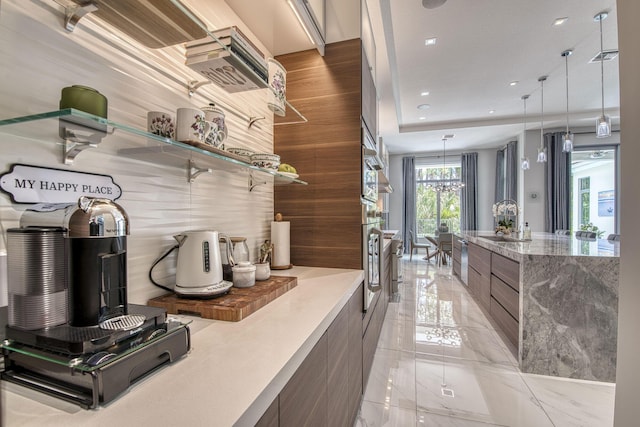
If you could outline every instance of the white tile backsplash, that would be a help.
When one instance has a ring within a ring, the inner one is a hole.
[[[142,129],[146,127],[146,113],[151,110],[174,111],[179,107],[201,107],[212,101],[224,110],[229,131],[227,146],[241,146],[260,152],[273,152],[273,114],[266,106],[267,89],[230,94],[212,84],[201,87],[193,98],[188,98],[186,84],[190,80],[203,80],[184,65],[184,47],[178,46],[155,50],[148,50],[120,35],[92,17],[84,18],[71,34],[62,28],[63,9],[54,2],[25,2],[14,0],[2,0],[0,17],[0,119],[57,110],[62,88],[76,83],[96,88],[109,99],[109,119]],[[120,149],[145,146],[145,140],[117,130],[95,148],[80,153],[72,167],[61,163],[61,142],[56,133],[43,131],[37,138],[14,136],[0,126],[0,172],[8,171],[12,162],[110,175],[122,187],[123,195],[118,201],[129,214],[131,233],[128,239],[129,302],[142,303],[164,292],[150,283],[147,276],[151,263],[174,242],[173,235],[190,229],[214,229],[230,235],[247,237],[252,257],[256,258],[259,244],[270,235],[269,227],[273,214],[273,188],[271,181],[248,192],[248,175],[247,171],[231,172],[214,169],[211,174],[202,175],[192,184],[187,181],[186,160],[147,155],[123,156]],[[239,20],[223,1],[219,0],[197,9],[210,14],[205,21],[217,26],[238,25]],[[18,226],[19,216],[26,206],[14,205],[5,193],[0,198],[0,221],[3,229]],[[173,267],[169,259],[153,277],[162,277],[172,273]],[[248,121],[251,116],[267,117],[249,128]],[[34,129],[42,124],[34,122],[22,126]],[[189,1],[196,7],[199,1]],[[0,243],[0,252],[6,248]]]

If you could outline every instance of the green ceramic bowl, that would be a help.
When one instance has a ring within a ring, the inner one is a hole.
[[[100,117],[107,118],[107,101],[106,97],[93,88],[79,85],[75,85],[63,88],[62,91],[60,103],[60,109],[74,108]]]

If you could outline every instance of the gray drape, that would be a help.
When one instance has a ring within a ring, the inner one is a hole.
[[[570,213],[570,155],[562,151],[562,132],[550,133],[544,135],[544,143],[547,150],[547,161],[545,164],[545,231],[550,232],[554,232],[559,229],[570,229],[569,217]]]
[[[503,149],[499,149],[496,154],[495,182],[494,202],[498,202],[504,199],[505,179],[505,170],[504,165],[505,153]]]
[[[495,202],[507,199],[517,200],[518,157],[517,150],[517,141],[511,141],[503,148],[497,151],[496,160],[495,191],[494,195]]]
[[[402,216],[403,220],[402,225],[402,233],[405,253],[410,252],[410,240],[409,231],[412,229],[415,237],[416,233],[416,188],[415,165],[415,157],[411,156],[403,157],[403,199]]]
[[[507,144],[505,151],[505,189],[504,198],[506,199],[517,200],[517,181],[519,169],[518,168],[518,163],[517,142],[513,141]]]
[[[461,230],[477,230],[477,214],[478,198],[477,193],[478,169],[478,152],[464,153],[461,156],[461,180],[464,186],[461,190]]]

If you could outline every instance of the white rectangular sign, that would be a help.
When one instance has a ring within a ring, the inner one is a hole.
[[[82,196],[105,198],[112,200],[118,199],[122,193],[120,186],[116,184],[111,176],[19,164],[13,164],[10,171],[0,175],[0,189],[9,195],[14,203],[30,204],[35,203],[75,203]]]

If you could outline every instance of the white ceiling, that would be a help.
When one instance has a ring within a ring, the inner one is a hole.
[[[566,125],[565,61],[560,52],[572,48],[573,54],[568,58],[570,127],[594,128],[601,106],[600,63],[588,63],[600,50],[599,24],[592,19],[600,11],[609,11],[609,17],[603,21],[604,49],[617,49],[617,20],[614,0],[448,0],[438,9],[424,9],[420,0],[365,0],[371,20],[376,46],[376,80],[380,99],[379,130],[390,153],[420,153],[440,150],[442,135],[452,133],[456,136],[446,143],[451,151],[495,147],[515,138],[523,129],[523,95],[530,94],[527,104],[527,129],[540,129],[541,95],[539,76],[549,76],[544,85],[544,127],[558,129]],[[273,55],[312,48],[284,0],[225,0]],[[327,0],[327,28],[331,33],[330,42],[353,38],[354,30],[346,24],[353,22],[354,1]],[[618,58],[604,63],[605,109],[612,117],[615,129],[619,124]],[[552,23],[558,17],[569,17],[564,25],[555,28]],[[424,40],[431,37],[438,37],[436,46],[425,46]],[[432,107],[418,111],[417,106],[424,103]],[[519,81],[516,86],[509,86],[510,81]],[[420,96],[422,91],[429,91],[429,96]]]

